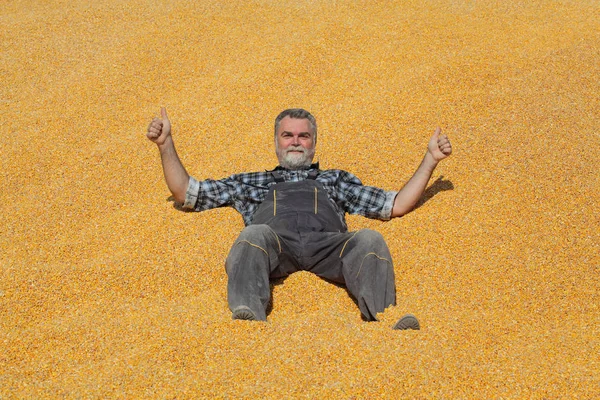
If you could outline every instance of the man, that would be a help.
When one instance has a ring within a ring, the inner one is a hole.
[[[228,302],[234,319],[266,320],[266,309],[270,300],[270,279],[281,278],[300,270],[310,271],[325,279],[344,284],[356,300],[364,320],[375,321],[377,314],[396,302],[394,273],[391,256],[383,237],[375,231],[366,229],[348,233],[345,219],[346,212],[384,220],[401,216],[411,211],[421,197],[437,164],[452,153],[449,139],[437,128],[429,142],[424,159],[410,180],[398,192],[365,186],[353,175],[343,170],[320,170],[318,164],[312,164],[317,140],[317,126],[315,118],[304,109],[287,109],[275,119],[275,143],[279,166],[271,171],[236,174],[224,179],[198,181],[188,175],[177,154],[171,134],[171,126],[165,109],[161,108],[161,118],[154,118],[147,129],[147,138],[158,145],[166,182],[175,199],[186,207],[199,211],[230,205],[241,213],[246,226],[232,247],[226,261],[226,270],[228,277]],[[409,313],[395,325],[393,329],[419,329],[418,319]]]

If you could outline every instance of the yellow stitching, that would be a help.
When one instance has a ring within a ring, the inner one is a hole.
[[[348,239],[344,244],[339,256],[341,258],[347,244],[358,232],[358,231],[354,233],[351,238]]]
[[[384,258],[383,258],[379,256],[375,253],[369,253],[364,256],[358,271],[356,276],[357,278],[362,268],[362,266],[366,257],[370,255],[374,255],[375,257],[379,259],[387,262],[391,264],[391,263],[388,259]]]
[[[275,217],[276,213],[276,190],[274,190],[273,193],[273,198],[274,196],[273,203],[273,214]]]
[[[248,244],[261,250],[268,256],[268,254],[266,250],[259,246],[250,242],[247,240],[241,240],[237,242],[236,245],[241,243],[244,242],[248,243]]]
[[[315,209],[314,213],[317,214],[318,212],[317,203],[318,205],[318,191],[316,187],[314,188],[315,192]]]

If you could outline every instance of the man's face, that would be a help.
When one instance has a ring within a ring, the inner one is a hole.
[[[276,152],[280,165],[285,168],[294,169],[309,166],[312,162],[315,153],[314,132],[308,119],[297,119],[287,116],[281,120],[277,131],[276,140]]]

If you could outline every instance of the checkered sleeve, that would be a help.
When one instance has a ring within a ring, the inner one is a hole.
[[[386,191],[376,187],[368,186],[364,186],[360,180],[354,175],[342,170],[337,180],[338,204],[342,204],[346,212],[350,214],[358,214],[370,218],[383,220],[387,220],[391,219],[392,210],[397,191]]]
[[[220,207],[230,206],[237,210],[242,216],[246,225],[250,224],[254,213],[265,198],[269,190],[269,185],[275,183],[269,172],[265,171],[263,172],[258,172],[235,174],[227,178],[216,180],[208,179],[199,181],[192,177],[190,177],[184,205],[185,208],[197,211],[202,211]]]
[[[184,208],[191,209],[197,211],[202,211],[225,206],[233,206],[235,199],[239,197],[239,193],[241,189],[239,182],[232,177],[219,180],[208,179],[199,181],[192,177],[190,177],[184,204]]]

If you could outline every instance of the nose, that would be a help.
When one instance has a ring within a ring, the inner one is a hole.
[[[296,146],[300,145],[300,141],[299,136],[294,136],[292,142],[293,145]]]

